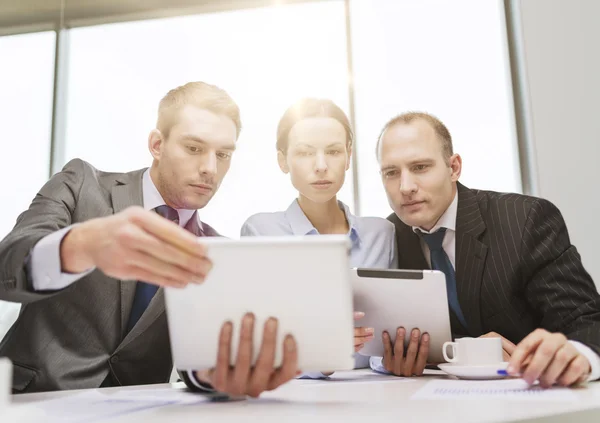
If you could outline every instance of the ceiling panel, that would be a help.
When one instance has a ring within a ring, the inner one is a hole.
[[[58,0],[0,0],[0,34],[26,32],[56,28],[61,21],[61,3],[65,4],[63,21],[65,28],[131,20],[148,19],[198,13],[202,13],[286,4],[310,1],[324,1],[322,0],[168,0],[66,0],[62,2]]]

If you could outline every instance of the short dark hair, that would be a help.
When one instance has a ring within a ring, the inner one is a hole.
[[[453,154],[453,147],[451,134],[443,122],[433,115],[423,112],[415,112],[411,111],[400,114],[388,121],[384,126],[378,138],[376,148],[376,154],[379,159],[379,148],[383,134],[391,127],[398,124],[409,124],[417,120],[422,120],[428,123],[433,128],[441,142],[442,146],[442,151],[445,159],[449,159]]]
[[[353,132],[348,118],[344,112],[332,101],[327,99],[309,98],[305,98],[300,100],[286,110],[279,122],[277,129],[277,139],[276,146],[277,150],[286,153],[288,145],[288,137],[289,133],[295,124],[307,118],[320,117],[329,117],[334,119],[340,123],[344,128],[346,133],[346,145],[348,150],[351,150],[353,139]]]

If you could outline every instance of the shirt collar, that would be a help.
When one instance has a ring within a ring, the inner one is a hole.
[[[320,234],[304,213],[299,205],[297,198],[291,204],[286,211],[285,214],[294,235],[299,236]],[[360,242],[357,218],[350,212],[349,207],[342,202],[338,200],[338,206],[344,213],[349,226],[349,230],[348,234],[353,242]]]
[[[149,210],[155,209],[157,207],[166,204],[164,200],[155,185],[150,176],[150,169],[147,169],[144,173],[142,183],[144,209]],[[179,222],[180,226],[184,227],[192,217],[197,210],[177,209],[179,216]],[[198,225],[202,231],[202,223],[198,217]]]
[[[433,233],[437,231],[442,227],[447,228],[447,230],[456,231],[457,206],[458,204],[458,193],[455,193],[454,199],[448,208],[440,218],[433,228],[429,231],[413,226],[412,229],[416,234],[418,230],[419,231],[425,233]]]

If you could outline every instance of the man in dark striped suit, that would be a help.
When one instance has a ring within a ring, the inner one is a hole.
[[[451,134],[441,121],[426,113],[408,113],[395,117],[386,124],[380,136],[377,148],[383,183],[394,213],[389,218],[396,226],[400,269],[436,269],[444,272],[446,276],[452,330],[455,337],[501,336],[506,358],[510,357],[508,372],[522,375],[530,383],[539,380],[543,387],[557,383],[565,386],[600,378],[600,296],[575,247],[571,244],[565,223],[558,209],[549,201],[529,196],[468,189],[458,182],[462,165],[461,157],[453,152]],[[402,342],[395,343],[390,334],[384,334],[385,353],[383,363],[387,371],[406,376],[423,373],[430,338],[415,328],[399,328],[396,337],[404,339],[405,330],[413,329],[410,343],[405,354]]]

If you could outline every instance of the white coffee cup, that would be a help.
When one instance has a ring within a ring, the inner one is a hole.
[[[12,389],[12,364],[9,359],[0,357],[0,410],[7,408],[10,402]]]
[[[480,365],[495,364],[503,362],[503,352],[501,339],[497,337],[491,338],[467,338],[456,339],[456,342],[445,342],[443,345],[443,355],[445,360],[449,362],[464,365]],[[449,345],[452,350],[452,357],[447,356],[447,348]]]

